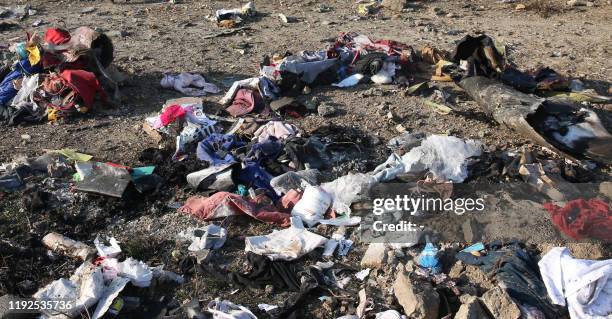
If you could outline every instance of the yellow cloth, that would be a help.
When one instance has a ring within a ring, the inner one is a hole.
[[[41,58],[40,50],[39,49],[37,45],[32,43],[28,43],[26,47],[26,51],[28,52],[28,59],[31,66],[33,66],[39,63]]]

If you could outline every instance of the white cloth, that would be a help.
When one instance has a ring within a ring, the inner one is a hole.
[[[318,247],[325,245],[327,238],[305,230],[301,221],[298,217],[291,217],[292,226],[288,228],[279,231],[275,231],[268,235],[248,237],[245,240],[245,251],[250,251],[260,255],[264,255],[273,260],[294,260],[312,251]]]
[[[555,247],[544,256],[538,264],[545,285],[549,296],[554,304],[565,306],[567,304],[571,319],[612,318],[612,259],[599,261],[574,258],[566,247]]]
[[[295,136],[298,132],[298,128],[291,124],[285,123],[281,121],[271,121],[257,129],[254,134],[253,140],[257,140],[260,144],[266,140],[271,136],[273,136],[280,140],[283,140],[290,137]]]
[[[208,304],[208,311],[213,315],[213,319],[257,319],[257,317],[247,308],[243,306],[235,304],[227,300],[222,301],[218,298],[217,298]]]
[[[205,78],[199,74],[183,73],[177,74],[179,75],[166,74],[165,73],[160,83],[163,88],[174,89],[188,96],[203,96],[212,93],[212,94],[220,92],[220,89],[214,84],[206,82]]]
[[[32,109],[35,111],[37,110],[37,105],[34,101],[32,96],[35,90],[37,89],[39,80],[39,74],[35,74],[33,75],[24,77],[22,81],[21,87],[11,102],[11,106],[18,108],[25,104],[31,103],[33,107]]]

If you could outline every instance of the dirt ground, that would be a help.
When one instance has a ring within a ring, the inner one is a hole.
[[[250,30],[230,36],[202,39],[206,35],[222,31],[209,19],[217,9],[241,7],[240,1],[184,1],[174,4],[145,1],[27,1],[39,12],[20,23],[21,28],[0,32],[0,44],[11,43],[29,31],[42,33],[50,26],[72,29],[83,25],[97,28],[111,35],[115,49],[115,65],[130,77],[121,91],[121,102],[116,108],[99,108],[88,114],[62,123],[0,128],[0,163],[9,162],[18,156],[38,156],[51,149],[71,148],[93,155],[95,159],[132,166],[151,164],[139,159],[143,150],[157,146],[141,129],[144,118],[159,111],[165,100],[182,96],[178,92],[162,89],[158,83],[165,72],[197,72],[226,90],[234,80],[257,76],[262,55],[278,52],[322,49],[341,32],[355,31],[377,39],[393,39],[419,48],[428,44],[451,51],[457,41],[467,34],[483,32],[505,43],[509,58],[524,70],[544,65],[583,82],[603,95],[611,95],[612,46],[611,1],[593,0],[594,6],[568,7],[564,1],[541,1],[549,5],[528,5],[526,10],[515,10],[517,3],[533,3],[538,1],[507,3],[484,0],[444,0],[416,1],[410,12],[396,13],[383,12],[382,16],[358,19],[354,1],[325,0],[330,12],[318,12],[319,1],[255,1],[258,16],[244,23]],[[180,267],[170,252],[183,249],[174,242],[174,236],[185,228],[205,224],[195,219],[176,212],[172,204],[181,203],[194,192],[181,183],[168,183],[161,193],[150,197],[120,200],[84,195],[70,195],[52,211],[32,213],[25,208],[18,193],[0,195],[0,239],[12,241],[24,246],[34,245],[47,231],[56,231],[90,243],[98,232],[116,236],[129,255],[153,265],[166,264],[166,269],[178,271]],[[359,157],[360,163],[346,168],[367,172],[387,158],[386,141],[399,133],[394,129],[399,122],[409,130],[479,139],[492,150],[515,149],[530,142],[486,116],[474,102],[455,85],[437,84],[452,92],[456,112],[446,115],[435,113],[423,103],[423,97],[404,96],[396,85],[363,84],[347,89],[317,87],[299,98],[304,101],[314,98],[339,108],[338,114],[330,118],[313,115],[288,121],[309,132],[321,127],[334,125],[351,130],[362,138],[363,153]],[[0,293],[30,294],[51,281],[71,274],[78,264],[64,257],[37,257],[16,259],[0,254]],[[259,303],[278,304],[287,298],[286,294],[244,288],[234,293],[236,288],[212,279],[195,276],[173,294],[179,302],[196,297],[205,304],[217,296],[255,309]],[[229,269],[242,269],[244,237],[269,232],[275,227],[247,219],[230,220],[229,239],[215,261]],[[356,307],[356,299],[329,306],[313,296],[304,311],[308,318],[335,318]],[[570,246],[582,258],[611,258],[610,246],[598,244]],[[167,179],[191,172],[197,165],[189,162],[166,166]],[[358,244],[342,262],[358,270],[365,246]],[[608,105],[596,105],[596,109],[607,129],[612,128],[612,114]],[[220,110],[219,95],[205,97],[205,111],[214,114]],[[378,311],[388,304],[399,309],[398,305],[386,299],[388,291],[375,292]],[[373,272],[370,280],[384,280],[395,265]],[[384,103],[401,119],[392,121],[376,107]],[[610,180],[608,168],[597,170],[596,181]],[[354,278],[348,289],[355,299],[361,283]],[[278,17],[279,12],[297,20],[285,25]],[[0,7],[27,3],[23,1],[0,1]],[[319,226],[318,231],[330,236],[334,229]],[[346,171],[332,171],[327,178],[343,175]],[[30,24],[40,18],[45,23],[35,28]],[[94,12],[83,13],[83,9],[94,6]],[[537,222],[545,224],[547,217],[543,214]]]

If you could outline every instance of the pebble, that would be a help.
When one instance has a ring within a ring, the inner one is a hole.
[[[318,107],[317,109],[319,116],[326,117],[333,115],[336,113],[336,108],[333,106],[326,103],[321,103]]]
[[[82,8],[81,13],[91,13],[95,11],[97,9],[94,7],[87,7],[83,9]]]

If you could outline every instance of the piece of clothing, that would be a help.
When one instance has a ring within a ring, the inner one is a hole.
[[[274,177],[265,170],[265,169],[255,162],[246,162],[248,163],[243,163],[242,167],[239,171],[237,179],[240,183],[244,185],[248,188],[259,189],[264,189],[266,193],[271,199],[275,201],[279,198],[275,191],[270,185],[270,180]]]
[[[255,253],[259,255],[264,255],[273,260],[293,260],[297,259],[319,247],[324,246],[328,239],[305,229],[299,217],[291,217],[291,227],[279,231],[275,231],[267,235],[246,237],[245,242],[245,251]]]
[[[273,205],[267,201],[265,196],[260,195],[254,199],[242,197],[240,195],[227,192],[218,192],[209,197],[200,197],[198,196],[190,197],[184,205],[178,211],[189,214],[206,221],[216,219],[239,215],[248,215],[256,219],[264,222],[271,223],[284,227],[290,225],[290,215],[282,212]]]
[[[253,140],[257,140],[260,144],[272,136],[279,140],[283,140],[293,136],[297,136],[298,132],[298,128],[291,124],[285,123],[281,121],[271,121],[257,129],[253,135]]]
[[[249,89],[239,89],[236,94],[232,103],[226,110],[231,116],[238,117],[246,114],[253,113],[257,113],[266,116],[270,113],[268,108],[265,104],[261,96],[258,91]]]
[[[46,32],[45,31],[44,41],[51,44],[56,45],[61,45],[66,43],[70,41],[71,37],[70,33],[66,30],[61,29],[57,28],[48,28]]]
[[[513,242],[503,246],[498,242],[494,242],[489,245],[489,251],[487,255],[483,256],[476,256],[466,252],[461,252],[457,253],[456,258],[467,264],[479,266],[482,272],[488,276],[494,276],[499,285],[505,289],[508,293],[517,303],[534,307],[542,311],[546,316],[546,318],[562,318],[564,312],[562,307],[554,305],[548,297],[546,287],[540,275],[540,271],[538,267],[536,256],[525,249],[517,242]]]
[[[276,289],[292,291],[299,291],[300,287],[298,272],[302,270],[298,263],[283,261],[271,261],[268,257],[256,254],[252,252],[246,252],[246,258],[250,271],[246,273],[233,272],[228,274],[231,281],[240,285],[261,289],[270,284],[274,286]]]
[[[295,169],[299,170],[310,169],[322,169],[326,167],[329,157],[325,150],[326,148],[324,144],[316,137],[312,137],[310,138],[291,138],[286,141],[284,150],[286,155],[291,161],[293,164]]]
[[[14,81],[21,79],[25,76],[29,76],[38,73],[42,71],[40,65],[31,66],[28,59],[24,59],[15,63],[12,68],[14,70],[6,75],[0,84],[0,105],[7,105],[15,97],[18,92],[14,85]]]
[[[83,102],[85,106],[90,107],[93,105],[96,95],[99,94],[102,99],[106,101],[106,95],[94,73],[82,70],[64,70],[60,75],[66,85],[73,89],[76,92]]]
[[[163,88],[173,89],[189,96],[204,96],[210,93],[215,94],[220,92],[220,89],[214,84],[206,82],[205,78],[201,74],[181,73],[177,75],[167,74],[165,73],[160,83]]]
[[[353,72],[357,73],[366,74],[371,76],[377,74],[382,68],[386,58],[388,54],[380,52],[373,52],[368,54],[360,56],[358,60],[354,63],[353,68]]]
[[[161,126],[166,126],[172,123],[178,119],[181,119],[185,117],[186,111],[184,108],[179,105],[171,105],[164,109],[165,110],[161,113],[159,117]]]
[[[234,81],[231,86],[227,92],[219,102],[222,105],[227,106],[231,104],[239,89],[245,88],[252,89],[259,89],[259,85],[261,77],[253,77],[255,78],[250,78],[237,81]]]
[[[203,140],[199,142],[196,150],[197,156],[200,160],[208,162],[211,166],[235,163],[236,161],[234,156],[230,151],[242,146],[246,145],[246,143],[239,141],[235,135],[226,135],[217,133],[213,133]]]
[[[595,199],[576,199],[569,202],[563,207],[558,206],[550,202],[544,204],[544,208],[548,211],[554,225],[570,237],[578,240],[586,238],[595,238],[607,242],[612,242],[612,215],[609,204],[601,200]]]
[[[549,296],[554,304],[568,307],[571,319],[582,319],[609,318],[612,314],[612,259],[598,261],[594,260],[575,259],[567,247],[554,247],[537,263]]]
[[[280,71],[285,71],[300,75],[301,80],[308,84],[313,83],[319,74],[332,67],[336,65],[339,61],[336,59],[330,59],[319,61],[304,62],[304,59],[296,56],[288,57],[276,68]]]

